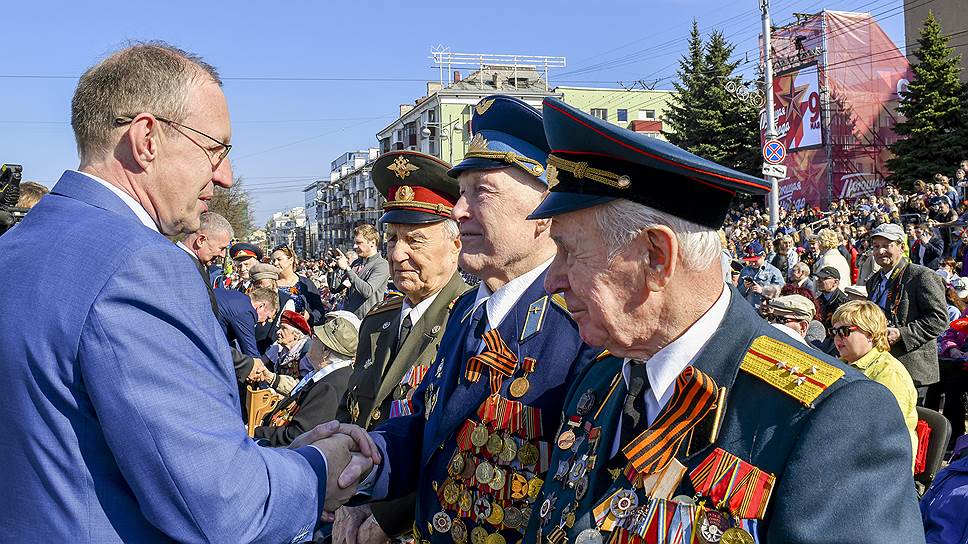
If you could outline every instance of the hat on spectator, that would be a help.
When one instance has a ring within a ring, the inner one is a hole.
[[[968,282],[965,278],[954,276],[949,283],[949,284],[955,291],[958,297],[964,299],[968,296]]]
[[[288,325],[307,335],[312,331],[305,317],[298,313],[291,310],[284,310],[282,313],[280,323],[283,325]]]
[[[263,252],[257,245],[241,242],[232,245],[230,251],[230,257],[234,260],[242,260],[250,258],[254,258],[259,261],[261,261],[263,257]]]
[[[933,196],[929,201],[929,206],[937,206],[943,203],[948,205],[950,208],[951,204],[949,199],[945,196]]]
[[[835,267],[827,266],[829,267],[824,267],[817,272],[816,275],[817,279],[821,280],[826,279],[835,279],[839,280],[841,279],[839,271]]]
[[[815,304],[802,295],[792,294],[778,297],[772,299],[767,302],[767,306],[771,314],[775,316],[808,321],[814,318],[816,310]]]
[[[868,293],[865,285],[856,284],[843,288],[843,292],[848,295],[851,295],[863,298],[865,299],[868,298]]]
[[[760,257],[765,256],[766,252],[763,246],[758,240],[754,240],[746,246],[743,259],[745,261],[753,261]]]
[[[358,328],[354,323],[345,317],[338,315],[329,318],[323,325],[314,327],[313,329],[317,336],[328,349],[345,357],[353,357],[356,352],[358,344]]]
[[[900,225],[893,223],[883,223],[875,228],[871,233],[870,238],[878,237],[879,236],[889,240],[899,242],[905,239],[904,231]]]
[[[279,279],[280,269],[270,264],[264,263],[257,263],[250,268],[249,272],[251,281],[257,281],[265,279],[268,279],[276,281]]]

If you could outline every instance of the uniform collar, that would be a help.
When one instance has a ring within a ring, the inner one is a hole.
[[[538,277],[550,266],[552,259],[549,259],[537,267],[515,278],[491,294],[484,281],[480,282],[471,314],[482,302],[486,304],[485,310],[487,314],[489,328],[497,328],[525,292]]]
[[[730,304],[731,292],[724,283],[722,292],[712,307],[681,335],[672,342],[655,353],[646,363],[646,370],[649,380],[650,388],[649,392],[660,408],[664,406],[671,397],[675,380],[682,371],[693,363],[697,356],[717,331],[725,316]],[[626,359],[623,371],[627,384],[629,378],[628,367],[631,359]]]
[[[409,314],[411,322],[411,327],[415,327],[422,316],[442,291],[437,291],[437,292],[425,298],[415,305],[411,305],[409,299],[405,298],[401,310],[400,328],[402,326],[403,321]]]
[[[74,170],[69,170],[69,172],[75,173],[85,177],[105,187],[121,199],[129,209],[130,208],[142,224],[158,233],[160,231],[154,221],[142,205],[135,200],[129,195],[117,187],[98,177],[88,173]]]

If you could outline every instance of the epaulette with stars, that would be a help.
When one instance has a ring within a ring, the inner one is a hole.
[[[401,308],[405,297],[401,295],[399,296],[391,296],[375,306],[364,316],[367,317],[374,315]]]
[[[827,388],[845,375],[844,371],[794,346],[767,336],[760,336],[754,340],[744,357],[740,367],[744,371],[758,378],[808,407],[812,408],[814,402],[823,392]]]

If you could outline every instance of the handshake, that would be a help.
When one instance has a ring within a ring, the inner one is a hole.
[[[369,434],[358,426],[340,423],[336,420],[319,425],[296,438],[289,447],[293,449],[311,445],[319,449],[325,457],[327,468],[326,493],[324,500],[323,521],[333,521],[334,517],[333,513],[355,495],[360,484],[369,474],[373,467],[381,462],[379,451]]]

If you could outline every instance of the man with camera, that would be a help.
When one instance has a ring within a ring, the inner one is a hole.
[[[379,240],[379,233],[372,225],[364,224],[354,228],[354,249],[360,257],[351,263],[346,255],[338,248],[330,250],[331,256],[336,262],[336,266],[345,276],[339,284],[330,287],[340,291],[345,290],[342,309],[353,313],[361,319],[378,303],[383,300],[390,274],[388,261],[378,252]]]

